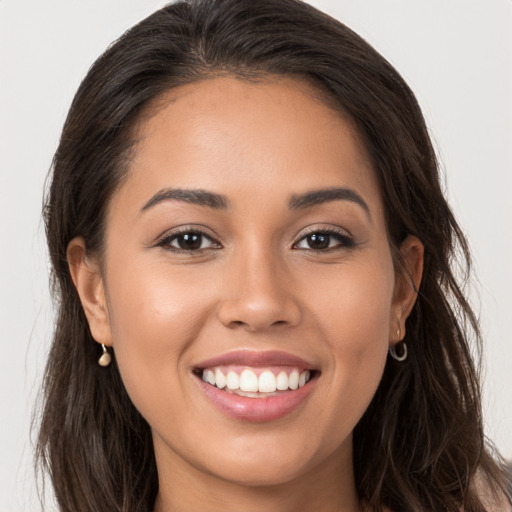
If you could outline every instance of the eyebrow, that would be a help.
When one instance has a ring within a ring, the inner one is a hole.
[[[164,201],[174,200],[196,205],[221,210],[226,210],[229,206],[229,202],[226,196],[199,189],[190,190],[188,189],[179,189],[169,188],[167,189],[162,189],[150,198],[141,209],[141,213]]]
[[[289,201],[289,208],[293,210],[298,209],[306,208],[328,202],[339,200],[343,200],[350,201],[357,204],[363,208],[371,220],[371,216],[369,206],[357,192],[349,188],[327,188],[324,189],[309,191],[303,194],[297,195],[292,195]]]

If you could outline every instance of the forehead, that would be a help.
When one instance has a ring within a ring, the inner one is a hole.
[[[131,201],[140,205],[159,189],[169,187],[206,189],[232,197],[236,203],[237,196],[249,193],[266,201],[278,196],[283,197],[317,188],[347,186],[358,189],[371,201],[380,203],[380,196],[375,175],[363,144],[352,124],[341,112],[329,106],[320,92],[305,82],[288,78],[268,79],[252,82],[231,77],[219,77],[176,88],[158,98],[140,121],[137,129],[135,150],[125,187],[133,191]]]

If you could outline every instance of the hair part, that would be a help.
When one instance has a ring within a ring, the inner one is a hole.
[[[78,235],[84,238],[88,252],[101,255],[109,201],[127,175],[132,151],[136,150],[136,128],[166,91],[222,74],[256,82],[270,75],[294,77],[312,84],[330,107],[339,109],[354,125],[363,142],[379,180],[393,254],[398,255],[400,244],[409,233],[418,237],[425,246],[423,279],[418,298],[407,324],[408,361],[399,364],[389,359],[378,392],[354,431],[354,468],[358,497],[371,510],[380,511],[385,506],[401,511],[442,510],[474,512],[486,509],[472,483],[477,473],[495,490],[506,494],[507,479],[500,465],[491,457],[483,436],[478,373],[470,351],[481,345],[478,323],[451,268],[451,258],[458,253],[469,272],[470,258],[467,243],[441,191],[437,161],[421,111],[412,92],[392,66],[360,37],[338,21],[297,0],[193,0],[167,5],[125,33],[92,66],[73,100],[52,165],[51,182],[44,211],[58,315],[44,382],[44,403],[37,458],[50,475],[61,511],[114,511],[145,512],[152,509],[159,486],[150,428],[126,394],[115,359],[107,372],[97,366],[98,346],[92,337],[77,293],[71,280],[66,254],[68,243]]]

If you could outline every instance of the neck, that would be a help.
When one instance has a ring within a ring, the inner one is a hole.
[[[282,483],[259,485],[253,482],[249,483],[231,482],[200,470],[178,458],[170,461],[159,458],[157,449],[157,462],[159,477],[159,491],[153,512],[185,512],[201,510],[212,512],[262,512],[295,512],[299,510],[315,510],[315,512],[358,512],[360,509],[356,493],[352,462],[351,445],[344,455],[337,452],[327,459],[323,458],[321,465],[311,467],[291,480]]]

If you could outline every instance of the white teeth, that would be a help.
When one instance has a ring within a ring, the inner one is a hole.
[[[254,392],[258,391],[259,386],[258,383],[258,378],[252,370],[246,369],[241,372],[240,378],[240,390],[245,391]]]
[[[258,381],[259,385],[258,392],[268,393],[276,391],[276,378],[274,374],[270,371],[267,370],[260,374]]]
[[[311,372],[307,370],[302,372],[297,369],[293,369],[289,375],[284,371],[280,371],[277,376],[271,370],[264,370],[258,377],[254,371],[247,368],[242,371],[240,375],[235,371],[229,370],[226,376],[220,368],[202,370],[202,380],[220,389],[225,388],[230,391],[239,390],[243,392],[256,393],[272,393],[276,391],[285,391],[289,389],[294,390],[304,386],[311,379]]]
[[[219,389],[223,389],[226,385],[226,378],[220,369],[216,369],[215,374],[215,384]]]
[[[289,385],[288,384],[288,376],[285,371],[281,371],[277,376],[276,381],[276,389],[279,390],[283,391],[288,389]]]
[[[231,371],[229,371],[226,378],[227,384],[228,389],[233,390],[239,389],[240,385],[240,379],[239,375],[235,372]]]
[[[213,385],[215,385],[216,381],[215,380],[215,375],[211,370],[207,370],[203,375],[203,380],[204,380],[210,384]]]
[[[299,381],[299,387],[303,387],[307,381],[307,372],[303,372],[300,374]]]
[[[297,390],[299,383],[299,373],[297,370],[293,370],[289,377],[289,388],[293,390]]]

